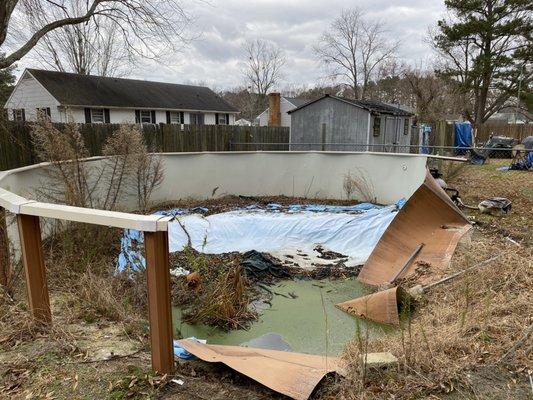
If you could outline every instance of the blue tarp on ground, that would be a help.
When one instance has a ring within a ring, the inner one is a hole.
[[[325,213],[337,215],[346,214],[349,220],[349,216],[364,214],[372,210],[383,209],[385,216],[388,210],[401,209],[405,203],[405,199],[401,199],[393,206],[384,207],[370,203],[363,203],[345,206],[341,205],[312,204],[283,206],[279,204],[272,203],[265,206],[256,204],[251,205],[243,209],[233,211],[248,214],[250,219],[249,223],[263,223],[256,226],[257,233],[252,226],[247,235],[258,234],[265,228],[264,224],[265,218],[258,218],[249,213],[257,212],[279,214],[283,213],[288,216],[306,213],[316,214]],[[147,266],[143,253],[143,246],[144,238],[142,232],[126,228],[121,239],[121,250],[118,257],[116,269],[119,273],[128,269],[133,271],[142,270]],[[232,211],[205,218],[201,215],[183,222],[191,221],[196,219],[198,223],[187,227],[196,233],[195,228],[201,229],[203,225],[210,226],[210,219],[219,219],[228,216],[228,222],[222,225],[229,226],[238,222],[236,218],[232,217]],[[190,209],[175,208],[175,209],[155,212],[155,215],[161,215],[177,217],[193,214],[205,214],[208,210],[202,207]],[[311,231],[324,232],[335,228],[335,220],[340,219],[324,215],[322,225],[314,227]],[[176,245],[172,239],[171,231],[169,234],[171,251]],[[233,227],[239,230],[234,236],[238,236],[245,227]],[[385,222],[381,225],[385,228],[391,218],[385,217]],[[196,246],[198,251],[206,250],[200,245]],[[200,235],[198,240],[203,243],[206,239]],[[382,228],[374,233],[380,237]],[[347,228],[343,226],[337,226],[339,230]],[[290,224],[290,219],[285,221],[285,225]],[[342,217],[339,223],[344,224]],[[216,243],[216,235],[212,238]],[[227,238],[219,240],[231,241]],[[298,232],[288,232],[294,235]],[[274,224],[279,226],[279,221]],[[326,229],[323,225],[330,226]],[[309,218],[302,215],[304,219]],[[361,222],[366,219],[362,217]],[[228,248],[228,251],[235,251]],[[243,215],[238,216],[242,219]],[[371,224],[369,221],[369,230]],[[373,222],[377,223],[378,219]]]
[[[464,154],[466,150],[460,150],[462,149],[472,147],[472,124],[466,122],[462,123],[454,123],[454,145],[456,154]]]

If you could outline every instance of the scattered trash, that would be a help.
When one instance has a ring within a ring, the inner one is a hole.
[[[174,340],[173,343],[174,355],[179,358],[187,360],[193,360],[197,357],[185,349],[182,345],[180,340]],[[194,337],[191,337],[186,340],[193,342],[204,344],[208,343],[207,342],[206,340],[198,339]]]
[[[275,259],[255,250],[251,250],[243,254],[243,260],[241,263],[247,276],[261,281],[267,279],[272,276],[279,278],[289,278],[290,274],[288,273],[287,268],[278,263]]]
[[[520,243],[519,243],[510,237],[508,236],[504,238],[507,238],[505,239],[512,243],[519,247],[520,247]]]
[[[379,369],[387,367],[393,367],[398,364],[398,360],[392,353],[388,352],[379,352],[377,353],[369,353],[360,356],[363,360],[367,367],[375,369]]]
[[[173,378],[175,379],[171,379],[171,383],[172,382],[181,386],[185,383],[182,379],[177,379]]]
[[[265,349],[283,351],[292,351],[291,346],[283,339],[281,335],[274,333],[269,333],[264,335],[246,342],[242,343],[240,346],[244,347]]]
[[[190,271],[189,271],[184,268],[180,267],[177,267],[170,269],[170,274],[175,277],[186,276],[188,275]]]
[[[511,201],[506,198],[498,197],[494,197],[481,201],[478,206],[478,207],[481,212],[486,214],[490,214],[494,216],[500,216],[506,214],[510,211],[512,206]]]
[[[186,276],[186,280],[185,280],[188,287],[191,288],[195,289],[201,286],[201,277],[199,273],[200,272],[195,271],[195,272],[190,273]]]
[[[399,326],[400,322],[400,314],[410,306],[410,295],[400,287],[395,287],[390,289],[385,290],[341,303],[334,305],[338,308],[354,316],[365,318],[378,322],[390,325]]]
[[[180,340],[180,346],[190,353],[207,362],[220,362],[242,374],[277,392],[297,400],[307,400],[317,385],[327,374],[336,372],[342,375],[343,371],[338,358],[312,355],[291,352],[233,346],[207,345],[190,340]]]

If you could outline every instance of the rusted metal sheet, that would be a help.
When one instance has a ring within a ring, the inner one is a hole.
[[[425,244],[401,276],[406,277],[414,271],[418,262],[429,263],[433,268],[440,269],[447,267],[459,240],[471,227],[466,217],[456,206],[428,172],[425,181],[415,192],[399,212],[383,235],[359,274],[359,280],[367,284],[378,285],[391,282],[421,243]]]
[[[403,306],[407,306],[407,300],[409,296],[404,290],[398,287],[385,290],[342,303],[336,304],[336,307],[354,316],[365,318],[381,323],[392,325],[399,326],[400,322],[400,311]]]
[[[202,360],[209,362],[220,362],[273,390],[297,400],[307,400],[316,386],[326,374],[334,372],[342,373],[338,358],[272,350],[249,348],[235,346],[207,345],[186,339],[179,341],[182,347]]]

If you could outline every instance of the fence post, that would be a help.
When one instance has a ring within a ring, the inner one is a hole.
[[[166,232],[144,232],[147,267],[147,276],[149,311],[150,334],[151,342],[152,366],[153,370],[163,374],[169,374],[173,372],[174,368],[174,359],[173,346],[170,286],[169,256],[168,243],[168,233]]]
[[[39,217],[20,214],[17,216],[20,239],[22,260],[25,272],[29,306],[34,318],[44,323],[51,323],[51,314],[42,246],[40,224]]]

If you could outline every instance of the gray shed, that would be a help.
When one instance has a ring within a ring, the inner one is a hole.
[[[409,152],[408,146],[411,142],[411,130],[413,114],[399,107],[376,101],[347,99],[326,94],[320,98],[300,106],[289,112],[291,116],[291,127],[290,136],[291,150],[379,151]]]

